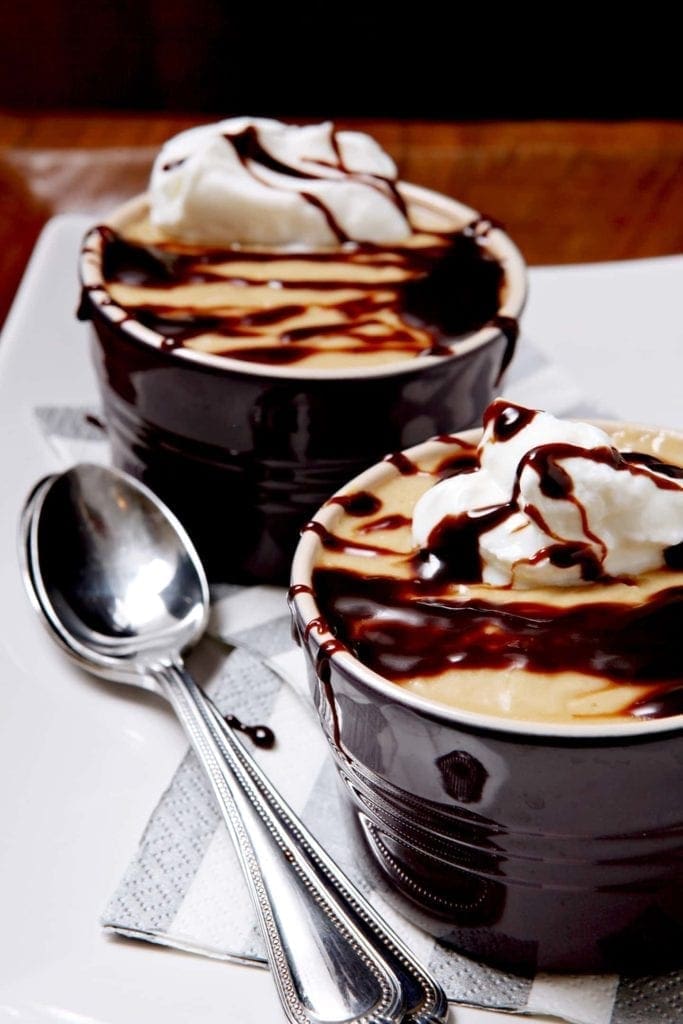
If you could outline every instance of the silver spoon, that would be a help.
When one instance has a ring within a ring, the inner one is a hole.
[[[111,681],[135,684],[165,696],[173,707],[209,779],[238,853],[261,926],[273,976],[287,1018],[297,1024],[391,1024],[401,1021],[424,1024],[446,1020],[447,1002],[441,989],[326,854],[266,778],[236,734],[184,669],[180,653],[199,639],[207,624],[209,595],[205,576],[196,552],[181,524],[148,488],[120,471],[85,463],[40,482],[28,498],[22,520],[22,566],[29,595],[56,640],[76,664]]]

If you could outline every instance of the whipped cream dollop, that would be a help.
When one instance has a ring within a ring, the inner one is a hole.
[[[163,146],[154,163],[150,183],[150,218],[153,224],[175,240],[198,244],[222,246],[237,243],[273,246],[328,246],[348,241],[390,244],[403,241],[412,233],[405,206],[396,186],[397,170],[392,160],[368,134],[336,130],[331,122],[308,126],[290,126],[271,119],[239,117],[187,130],[173,137]]]
[[[440,481],[417,501],[413,517],[413,538],[422,549],[447,563],[455,580],[462,566],[466,583],[478,579],[493,585],[525,587],[574,585],[607,578],[630,577],[665,566],[672,551],[683,543],[683,482],[681,471],[636,453],[619,453],[606,432],[590,424],[560,420],[550,414],[524,408],[500,399],[490,405],[484,416],[485,429],[478,448],[479,468]],[[477,560],[479,575],[472,567]]]

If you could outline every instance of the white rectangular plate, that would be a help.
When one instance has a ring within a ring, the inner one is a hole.
[[[0,801],[3,837],[0,843],[0,1019],[23,1021],[124,1024],[261,1024],[282,1018],[267,972],[104,937],[97,918],[127,865],[150,814],[186,747],[169,709],[151,697],[122,691],[83,675],[67,664],[41,629],[24,593],[17,560],[17,524],[25,496],[42,475],[63,468],[40,432],[31,410],[38,405],[98,405],[85,325],[74,319],[77,302],[76,255],[89,219],[70,214],[51,221],[40,239],[0,342],[0,703]],[[683,282],[683,256],[629,263],[531,270],[531,298],[524,320],[525,334],[576,383],[577,391],[617,417],[681,427],[680,384],[683,367],[683,327],[678,306]],[[458,1024],[491,1024],[511,1019],[493,1012],[460,1009],[451,1011]]]

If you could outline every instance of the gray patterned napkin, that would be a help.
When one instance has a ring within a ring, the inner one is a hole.
[[[270,724],[279,740],[272,751],[254,751],[269,776],[327,850],[439,980],[451,1000],[482,1007],[554,1016],[579,1024],[681,1024],[683,1020],[683,972],[640,978],[620,978],[615,975],[538,975],[531,980],[481,965],[443,946],[396,913],[387,886],[347,840],[348,811],[338,789],[336,774],[307,692],[303,656],[293,645],[284,591],[278,588],[224,586],[215,590],[209,636],[192,656],[191,667],[221,708],[247,721]],[[265,955],[258,926],[234,851],[194,754],[188,751],[154,810],[127,870],[101,919],[105,929],[212,957],[265,966]],[[583,399],[578,388],[527,344],[522,345],[504,390],[507,398],[565,415],[582,416],[610,415]],[[49,444],[64,463],[107,460],[106,437],[96,411],[83,408],[43,407],[35,411]]]

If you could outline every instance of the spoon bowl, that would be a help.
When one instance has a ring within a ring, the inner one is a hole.
[[[61,645],[91,671],[116,681],[133,682],[159,690],[148,670],[191,647],[205,631],[209,612],[209,591],[203,567],[183,526],[147,487],[120,471],[92,464],[79,464],[62,474],[46,478],[34,490],[27,503],[23,523],[24,571],[31,585],[29,591]]]

